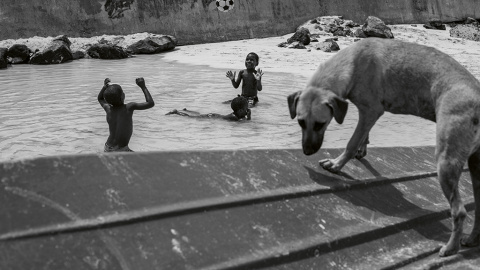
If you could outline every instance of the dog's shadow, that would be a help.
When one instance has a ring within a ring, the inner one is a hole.
[[[393,223],[397,222],[401,226],[394,226],[399,230],[413,229],[427,239],[444,242],[447,241],[451,229],[440,222],[448,213],[439,213],[424,209],[406,199],[403,193],[392,183],[388,183],[388,180],[367,183],[356,179],[352,176],[346,173],[333,174],[321,168],[317,170],[307,166],[304,166],[308,173],[311,180],[320,185],[329,187],[332,191],[331,194],[355,206],[356,211],[352,214],[360,219],[378,226],[384,223]],[[383,177],[367,160],[363,159],[359,162],[377,178]],[[435,227],[435,233],[431,230]]]

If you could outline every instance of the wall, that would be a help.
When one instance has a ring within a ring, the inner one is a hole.
[[[468,17],[480,17],[480,0],[407,0],[403,1],[381,0],[235,0],[235,8],[226,14],[215,9],[215,0],[70,0],[66,1],[50,0],[0,0],[0,40],[15,38],[26,38],[34,36],[53,36],[64,34],[73,37],[87,37],[108,34],[128,34],[143,32],[174,35],[178,38],[180,44],[200,43],[283,35],[294,31],[297,26],[314,17],[325,15],[341,15],[362,24],[368,15],[375,15],[390,24],[399,23],[423,23],[430,19],[440,19],[444,21],[455,21]]]

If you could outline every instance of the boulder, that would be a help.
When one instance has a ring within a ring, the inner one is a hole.
[[[369,16],[362,27],[362,30],[367,37],[391,38],[394,38],[390,28],[387,26],[385,24],[382,20],[374,16]]]
[[[357,29],[353,32],[353,36],[359,38],[367,38],[367,37],[363,31],[363,30],[359,28]]]
[[[310,32],[308,29],[301,27],[294,33],[295,34],[286,41],[290,44],[297,41],[303,45],[307,45],[310,44]]]
[[[121,47],[115,45],[105,44],[95,44],[88,48],[86,52],[91,58],[102,59],[123,59],[128,57],[128,53]]]
[[[76,51],[72,53],[72,57],[73,59],[71,60],[76,60],[80,59],[85,58],[85,53],[82,51]]]
[[[315,49],[324,51],[325,52],[329,52],[336,51],[340,50],[339,46],[336,42],[335,39],[326,39],[326,40],[315,45]]]
[[[464,22],[464,24],[472,24],[476,26],[479,26],[479,22],[475,19],[470,17],[467,17]]]
[[[150,36],[136,42],[127,47],[127,51],[128,51],[134,54],[154,54],[174,49],[178,41],[173,36],[165,35],[161,36]]]
[[[0,69],[4,69],[7,68],[8,65],[7,56],[8,49],[6,48],[0,48]]]
[[[428,29],[441,30],[446,30],[446,26],[441,21],[437,20],[432,20],[423,25],[424,27],[424,28]]]
[[[42,51],[37,52],[32,55],[29,62],[31,64],[47,65],[48,64],[59,64],[67,62],[73,60],[73,57],[70,48],[71,43],[66,36],[62,35],[57,37],[53,39],[47,48]]]
[[[8,48],[7,57],[11,58],[12,65],[13,64],[17,64],[28,63],[28,61],[30,57],[31,50],[25,45],[21,44],[15,44]]]
[[[467,24],[463,25],[455,25],[457,26],[451,28],[450,31],[450,36],[453,37],[466,39],[476,41],[480,41],[480,29],[479,27],[474,25],[475,24]]]

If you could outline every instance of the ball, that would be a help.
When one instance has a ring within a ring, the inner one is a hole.
[[[223,12],[227,12],[233,9],[234,5],[234,0],[216,0],[216,3],[217,9]]]

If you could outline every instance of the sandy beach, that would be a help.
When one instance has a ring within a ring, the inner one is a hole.
[[[218,68],[233,69],[243,68],[243,62],[247,54],[252,51],[257,53],[260,57],[259,67],[267,74],[271,72],[282,72],[298,74],[309,76],[314,72],[319,64],[335,54],[335,52],[329,53],[314,49],[309,44],[306,49],[293,49],[277,47],[279,43],[286,41],[293,33],[282,36],[259,39],[253,39],[207,44],[191,45],[178,47],[173,51],[164,54],[165,59],[178,62],[199,65],[207,65]],[[480,75],[480,68],[477,63],[480,59],[480,43],[473,41],[457,38],[452,38],[449,33],[450,27],[445,30],[436,30],[426,29],[420,24],[418,25],[389,25],[396,39],[434,47],[452,56],[473,73]],[[338,43],[341,50],[355,42],[353,37],[339,37]],[[332,36],[324,36],[325,39]]]

